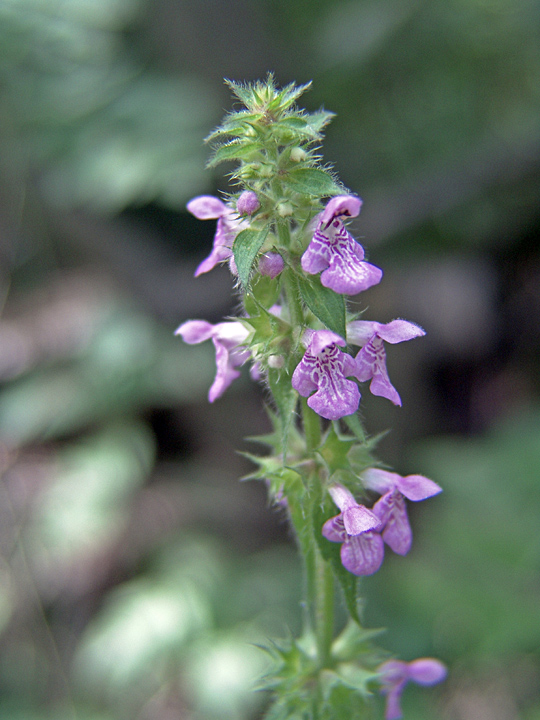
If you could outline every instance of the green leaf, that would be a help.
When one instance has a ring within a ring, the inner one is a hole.
[[[365,431],[359,418],[357,414],[352,414],[343,418],[344,422],[355,436],[361,443],[365,444],[367,440],[366,436]]]
[[[348,454],[351,449],[351,443],[355,441],[351,438],[340,438],[336,433],[333,427],[331,427],[323,443],[320,447],[318,451],[327,465],[330,477],[338,470],[350,470],[350,466],[348,458]]]
[[[253,280],[250,286],[249,292],[244,296],[244,305],[246,312],[249,316],[257,315],[260,311],[261,307],[268,309],[277,302],[280,293],[281,283],[281,277],[273,278],[263,275],[257,275]]]
[[[282,111],[287,109],[305,92],[310,89],[312,83],[311,81],[304,85],[296,86],[295,83],[291,83],[282,89],[280,93],[276,97],[269,105],[270,110],[276,108]]]
[[[250,107],[253,101],[253,87],[249,84],[243,84],[229,79],[225,79],[225,82],[232,91],[237,97],[246,107]]]
[[[309,124],[314,130],[318,135],[326,125],[329,124],[332,119],[336,114],[322,109],[316,112],[311,113],[307,116]]]
[[[296,406],[298,395],[296,391],[292,388],[290,376],[283,370],[278,370],[270,368],[268,372],[268,381],[279,415],[282,447],[284,458],[287,454],[288,442],[288,437]]]
[[[256,257],[265,241],[269,231],[268,226],[261,230],[246,229],[240,232],[236,237],[233,244],[233,252],[235,261],[238,271],[238,276],[241,284],[244,289],[248,286],[250,274]]]
[[[322,287],[318,278],[309,279],[302,275],[297,275],[297,281],[300,294],[305,304],[324,325],[345,339],[346,335],[345,302],[343,296],[336,293],[329,288]]]
[[[345,189],[335,181],[328,172],[319,168],[296,168],[287,173],[286,180],[294,191],[318,197],[324,197],[342,194]]]
[[[251,142],[247,143],[238,141],[233,142],[223,145],[217,149],[212,157],[207,164],[208,168],[214,167],[222,162],[234,160],[241,160],[252,161],[259,152],[259,144]]]

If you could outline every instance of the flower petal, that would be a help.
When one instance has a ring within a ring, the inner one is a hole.
[[[382,270],[364,261],[364,250],[348,232],[339,218],[345,216],[351,217],[358,214],[362,203],[360,199],[354,196],[338,196],[331,199],[319,217],[317,226],[310,243],[302,257],[301,264],[304,271],[311,274],[321,273],[321,284],[341,294],[356,294],[378,283],[382,276]]]
[[[339,335],[329,330],[318,330],[314,331],[310,330],[308,348],[308,352],[313,355],[319,355],[326,349],[335,344],[343,347],[346,345],[346,341]],[[306,340],[308,336],[306,330]]]
[[[377,530],[382,527],[382,523],[376,515],[362,505],[356,505],[355,507],[351,507],[343,511],[343,516],[344,526],[347,533],[352,536],[371,530]]]
[[[217,399],[221,396],[234,380],[240,376],[240,372],[234,368],[235,363],[228,349],[214,337],[213,340],[216,352],[216,365],[217,369],[214,381],[210,388],[208,396],[209,402],[213,403]]]
[[[399,474],[378,468],[369,468],[361,473],[361,478],[366,487],[377,492],[381,495],[397,487],[401,477]]]
[[[202,220],[219,218],[231,211],[223,201],[216,197],[207,195],[202,196],[198,196],[189,201],[186,206],[189,212],[199,219]]]
[[[362,473],[362,480],[368,488],[377,492],[383,494],[394,488],[398,489],[406,498],[412,501],[420,501],[426,499],[435,495],[442,491],[442,488],[430,479],[421,475],[410,475],[403,477],[396,473],[377,468],[369,468]]]
[[[332,499],[342,512],[345,510],[358,504],[350,490],[344,486],[338,483],[336,483],[329,488],[329,494],[331,495]]]
[[[328,267],[330,260],[331,252],[327,237],[321,233],[315,232],[309,246],[303,254],[301,260],[302,269],[309,274],[316,274],[324,270]]]
[[[317,392],[308,398],[307,404],[316,412],[323,417],[330,420],[336,420],[356,412],[360,401],[360,393],[357,385],[353,382],[337,375],[332,377],[330,374],[322,374],[319,386]]]
[[[436,684],[444,680],[447,674],[447,669],[445,665],[437,659],[431,658],[420,658],[413,661],[408,664],[409,679],[420,685],[427,686]]]
[[[359,215],[362,205],[362,201],[359,197],[351,195],[342,195],[331,198],[326,205],[319,217],[319,226],[325,228],[330,224],[335,217],[343,216],[350,217],[355,217]]]
[[[209,339],[212,337],[214,330],[214,326],[207,321],[199,320],[191,320],[184,323],[175,331],[175,335],[181,335],[184,341],[189,344],[197,344]]]
[[[404,496],[396,490],[393,490],[382,496],[373,507],[373,511],[384,525],[384,529],[382,533],[382,537],[385,543],[397,554],[404,555],[408,553],[412,544],[412,531],[409,523]]]
[[[322,535],[327,539],[333,542],[343,542],[347,540],[347,532],[345,531],[342,513],[331,518],[325,522],[322,528]]]
[[[436,483],[428,478],[421,475],[408,475],[400,479],[397,486],[400,492],[408,499],[412,501],[421,501],[442,492],[442,488]]]
[[[364,253],[362,246],[350,235],[339,221],[335,221],[328,231],[329,259],[328,268],[321,273],[321,282],[323,286],[331,288],[337,293],[355,295],[380,282],[382,275],[382,270],[371,264],[363,261]]]
[[[364,576],[374,574],[380,567],[384,557],[384,544],[381,536],[377,532],[369,531],[348,538],[342,545],[340,554],[343,566],[350,572],[358,576]]]
[[[257,195],[254,191],[245,190],[240,195],[237,201],[237,205],[236,205],[238,213],[242,215],[250,215],[260,208],[260,203]]]
[[[419,326],[411,322],[401,319],[397,319],[385,324],[378,324],[377,335],[385,341],[394,344],[410,340],[425,335],[425,331]]]
[[[317,390],[318,386],[314,379],[316,376],[318,365],[317,358],[307,353],[306,353],[303,358],[294,370],[291,380],[292,387],[303,397],[307,397]]]
[[[370,391],[375,395],[384,397],[390,400],[395,404],[401,406],[401,400],[397,391],[390,382],[386,367],[386,356],[384,346],[382,339],[375,335],[371,339],[364,347],[362,347],[355,358],[357,366],[357,378],[361,381],[366,381],[372,379],[370,386]]]
[[[261,256],[258,266],[259,273],[268,276],[273,279],[277,277],[284,269],[284,261],[282,257],[279,253],[270,252]]]
[[[349,322],[347,326],[347,338],[350,343],[360,346],[365,345],[376,333],[376,329],[379,324],[373,321],[363,321],[359,320]]]

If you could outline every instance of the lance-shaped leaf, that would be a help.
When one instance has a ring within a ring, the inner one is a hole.
[[[238,276],[243,289],[247,288],[254,262],[267,237],[270,227],[266,227],[261,230],[247,229],[240,232],[236,237],[233,244],[233,253],[238,272]]]
[[[298,398],[298,393],[292,388],[290,376],[283,370],[276,370],[271,368],[268,372],[268,381],[278,412],[281,435],[282,451],[285,459],[287,455],[288,445],[288,438]]]
[[[346,338],[346,325],[345,302],[344,297],[336,293],[329,288],[322,287],[318,278],[309,279],[302,275],[297,275],[298,288],[302,299],[306,305],[317,318],[327,327],[341,337]]]
[[[269,109],[271,110],[278,109],[282,111],[287,109],[305,92],[310,89],[312,83],[311,81],[304,85],[296,86],[295,83],[291,83],[283,88],[269,104]]]
[[[263,159],[259,151],[259,144],[251,142],[247,143],[236,140],[218,147],[213,155],[207,164],[208,168],[214,167],[222,162],[228,161],[239,160],[252,161],[256,159]]]
[[[321,110],[311,113],[307,116],[310,126],[314,129],[316,133],[320,134],[321,130],[331,121],[335,114],[329,111],[325,111],[324,109],[319,109]]]

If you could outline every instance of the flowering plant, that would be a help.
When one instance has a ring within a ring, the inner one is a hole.
[[[222,200],[207,195],[192,199],[187,207],[197,218],[218,220],[212,252],[197,268],[196,276],[226,260],[243,303],[240,317],[214,325],[202,320],[187,320],[176,331],[189,344],[212,339],[216,352],[216,376],[209,393],[210,403],[218,399],[240,373],[239,367],[250,361],[252,378],[265,382],[273,400],[268,412],[275,432],[259,439],[268,449],[267,455],[249,455],[258,468],[251,476],[266,481],[272,500],[286,508],[304,560],[306,579],[306,618],[303,636],[269,648],[274,662],[264,682],[274,695],[265,720],[368,717],[373,687],[378,684],[387,701],[386,719],[401,717],[399,698],[408,679],[426,686],[441,681],[446,671],[439,661],[425,657],[408,663],[388,659],[371,642],[372,633],[361,628],[357,578],[378,572],[383,560],[385,543],[396,554],[407,555],[413,541],[404,500],[421,501],[438,493],[442,488],[422,475],[401,476],[381,468],[373,456],[374,442],[367,437],[357,414],[364,382],[370,381],[369,391],[401,406],[401,400],[387,373],[384,343],[396,344],[425,335],[422,327],[401,318],[384,323],[359,319],[348,299],[381,282],[383,271],[366,260],[364,249],[348,231],[347,220],[358,215],[363,201],[348,191],[322,162],[317,150],[332,114],[324,110],[309,113],[297,108],[296,101],[309,86],[277,88],[271,75],[266,81],[246,85],[227,83],[245,107],[229,114],[207,140],[214,146],[210,166],[229,160],[239,164],[230,176],[234,191]],[[344,627],[336,627],[334,608],[336,585],[340,587],[350,619]],[[380,496],[370,509],[364,504],[374,491]]]

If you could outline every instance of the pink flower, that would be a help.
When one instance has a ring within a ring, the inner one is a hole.
[[[384,546],[383,541],[378,531],[381,527],[381,523],[375,514],[362,505],[358,504],[349,490],[341,484],[337,484],[328,489],[332,498],[341,511],[338,515],[331,518],[324,523],[322,530],[323,536],[330,541],[342,543],[340,554],[343,566],[350,572],[358,576],[364,576],[373,574],[380,568],[384,555]]]
[[[202,195],[194,198],[187,203],[187,210],[200,220],[213,219],[218,219],[214,240],[213,248],[209,256],[199,264],[195,272],[195,277],[210,271],[219,263],[229,260],[231,272],[237,274],[232,251],[232,246],[235,238],[239,232],[247,227],[247,223],[238,216],[234,209],[215,196]]]
[[[252,357],[250,351],[242,345],[249,335],[249,331],[241,322],[235,321],[224,322],[214,325],[202,320],[191,320],[182,324],[176,331],[175,335],[181,335],[185,342],[189,344],[197,344],[212,338],[216,353],[216,365],[217,369],[215,378],[208,395],[209,402],[213,402],[222,395],[229,386],[241,373],[236,369]],[[258,374],[256,366],[252,367],[252,377],[257,380]]]
[[[346,344],[343,338],[329,330],[307,330],[304,337],[307,348],[303,358],[295,369],[292,378],[292,387],[304,397],[308,397],[307,405],[326,419],[335,420],[353,413],[358,409],[360,393],[356,383],[345,378],[357,375],[357,369],[353,358],[338,348]]]
[[[312,239],[301,260],[302,269],[309,274],[321,273],[321,283],[338,293],[354,295],[380,282],[382,275],[382,270],[364,260],[364,250],[347,231],[342,221],[343,217],[354,217],[359,214],[362,203],[359,197],[344,195],[332,198],[318,217],[318,221]]]
[[[429,686],[434,685],[444,680],[447,674],[447,670],[443,663],[433,658],[420,658],[409,663],[396,660],[387,661],[379,667],[381,678],[381,693],[386,695],[386,701],[385,720],[398,720],[403,716],[400,703],[401,695],[406,685],[410,681],[423,686]]]
[[[360,381],[366,381],[371,379],[370,390],[374,395],[382,396],[390,400],[396,405],[401,406],[401,399],[396,389],[391,384],[386,367],[386,356],[383,341],[395,344],[425,335],[425,331],[417,325],[406,320],[396,319],[386,324],[367,321],[351,321],[347,327],[347,334],[349,342],[362,346],[356,357],[357,376]]]
[[[442,492],[442,488],[431,480],[421,475],[411,475],[403,477],[395,473],[376,468],[370,468],[362,473],[361,478],[367,488],[376,491],[382,495],[372,508],[373,512],[381,522],[382,537],[385,543],[397,554],[404,555],[409,552],[412,542],[412,531],[408,519],[405,498],[414,501],[421,501]]]

